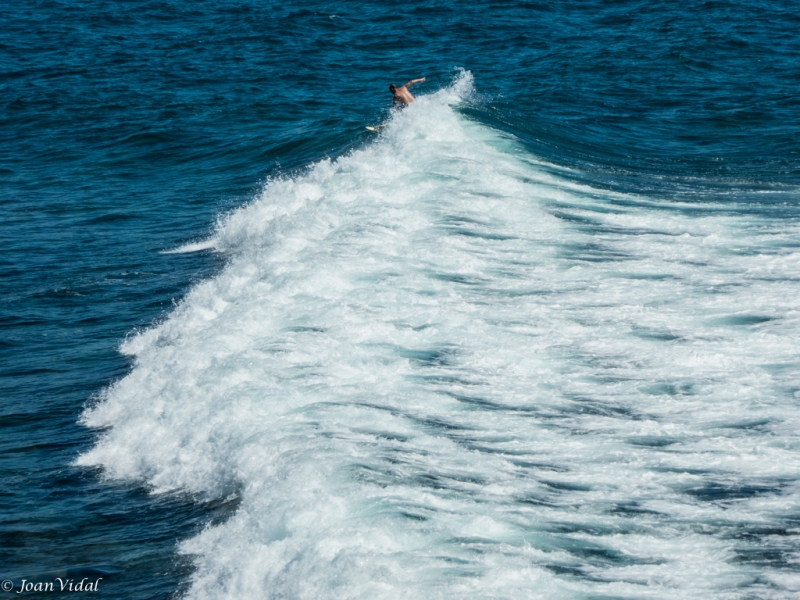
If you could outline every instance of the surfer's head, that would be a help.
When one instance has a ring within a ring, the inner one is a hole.
[[[397,88],[396,87],[394,84],[390,84],[389,89],[389,91],[393,94],[395,94]]]

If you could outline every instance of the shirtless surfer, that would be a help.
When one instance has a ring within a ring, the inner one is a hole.
[[[425,81],[425,77],[412,80],[399,88],[392,84],[388,87],[393,96],[393,106],[401,105],[400,107],[406,106],[413,102],[414,98],[407,88],[411,85]]]

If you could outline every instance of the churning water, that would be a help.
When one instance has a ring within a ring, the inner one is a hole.
[[[289,75],[274,82],[269,103],[249,106],[263,124],[237,104],[226,113],[244,140],[239,145],[214,113],[222,103],[247,100],[252,53],[231,84],[218,69],[206,95],[175,108],[135,103],[147,115],[174,110],[141,138],[126,138],[119,157],[89,138],[78,138],[110,163],[75,157],[55,184],[22,160],[8,160],[8,198],[30,211],[30,185],[39,178],[53,207],[59,189],[94,198],[141,193],[166,231],[155,242],[135,209],[110,202],[80,226],[121,226],[109,269],[133,259],[123,254],[150,234],[136,273],[118,276],[127,285],[148,283],[149,309],[106,296],[79,310],[112,319],[101,337],[109,348],[118,343],[129,363],[96,371],[69,394],[92,397],[83,410],[65,400],[58,418],[87,426],[48,461],[85,483],[61,482],[70,499],[61,520],[79,530],[97,526],[93,504],[102,501],[152,512],[102,526],[108,556],[99,566],[96,538],[79,541],[60,565],[43,551],[64,533],[19,544],[13,575],[44,578],[59,568],[104,574],[122,597],[255,598],[791,598],[800,592],[800,414],[800,258],[796,126],[783,121],[800,109],[764,71],[773,92],[734,90],[740,59],[756,78],[756,30],[747,29],[751,12],[767,11],[758,2],[708,8],[707,22],[675,9],[645,11],[597,3],[596,18],[573,7],[471,5],[465,12],[426,5],[366,9],[369,19],[331,4],[300,12],[273,7],[275,64],[324,79],[329,101],[357,93],[329,74],[346,72],[343,57],[359,56],[401,24],[450,23],[446,36],[478,70],[504,48],[519,48],[483,86],[473,69],[443,69],[405,111],[348,115],[346,105],[329,109],[312,94],[288,106]],[[708,56],[728,56],[715,71],[687,52],[694,28],[747,43],[708,47]],[[639,38],[664,45],[660,75],[635,71]],[[75,271],[49,298],[92,293],[74,281],[101,270],[96,253]],[[227,56],[212,22],[207,45],[171,46],[166,56]],[[137,32],[140,47],[163,29],[147,29],[167,8],[149,7],[144,17],[112,26]],[[35,356],[69,355],[112,366],[114,359],[78,347],[43,344]],[[445,50],[419,39],[406,55],[419,72]],[[169,203],[208,185],[200,217]],[[223,26],[242,22],[225,2],[203,8]],[[141,532],[145,565],[125,544],[132,532]],[[37,463],[19,441],[15,474]],[[126,189],[124,161],[138,157],[140,173]],[[24,503],[14,495],[14,515],[3,527],[10,540]],[[791,64],[796,48],[786,40],[775,66]],[[150,496],[128,498],[124,482],[147,486]],[[31,430],[45,409],[8,425]],[[498,26],[483,36],[475,29],[482,13]],[[135,109],[107,109],[123,128]],[[53,333],[64,312],[37,326]],[[379,134],[363,134],[363,124],[385,122]],[[535,22],[542,48],[523,32]],[[43,508],[55,489],[31,496]],[[8,115],[23,108],[25,98],[6,104]],[[543,81],[525,80],[525,71],[538,68]],[[136,318],[111,314],[126,305]],[[649,33],[632,33],[635,23],[652,27]],[[124,99],[121,89],[96,92]],[[271,174],[262,186],[251,172]]]

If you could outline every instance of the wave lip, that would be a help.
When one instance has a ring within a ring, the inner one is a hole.
[[[796,584],[776,567],[732,561],[735,553],[770,541],[732,542],[736,533],[779,524],[800,470],[792,411],[798,320],[791,307],[796,251],[763,255],[758,250],[797,232],[767,230],[748,218],[713,213],[692,217],[646,198],[621,197],[550,175],[509,138],[460,117],[452,105],[471,95],[472,76],[465,72],[450,86],[397,113],[374,143],[336,160],[323,160],[296,177],[271,181],[257,198],[219,223],[212,245],[231,257],[221,274],[196,286],[168,320],[128,340],[120,349],[135,358],[134,368],[83,415],[86,426],[108,429],[77,463],[102,466],[110,477],[143,480],[156,491],[184,490],[209,498],[241,497],[236,515],[180,545],[197,562],[190,598],[264,597],[527,597],[640,596],[645,585],[658,598],[726,597],[759,578],[789,591]],[[770,316],[741,323],[737,314]]]

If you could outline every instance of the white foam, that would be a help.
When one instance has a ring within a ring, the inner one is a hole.
[[[212,239],[208,239],[183,245],[176,248],[163,251],[162,254],[176,254],[191,253],[216,249],[215,241]]]
[[[695,217],[653,199],[624,197],[571,183],[544,170],[509,139],[458,116],[450,105],[471,94],[471,76],[466,72],[451,87],[420,99],[395,117],[373,144],[338,159],[315,164],[304,175],[270,182],[255,201],[223,220],[212,246],[232,256],[223,272],[193,289],[168,320],[124,343],[136,366],[83,416],[89,427],[109,428],[78,464],[103,466],[110,477],[144,480],[158,491],[182,489],[215,498],[238,492],[242,500],[236,516],[181,545],[197,561],[190,598],[572,598],[603,595],[636,598],[739,597],[742,587],[771,584],[764,597],[785,598],[797,591],[797,580],[775,567],[737,561],[737,554],[767,542],[737,539],[740,529],[775,526],[797,505],[791,501],[800,469],[797,433],[798,280],[797,223],[775,224],[713,211]]]

